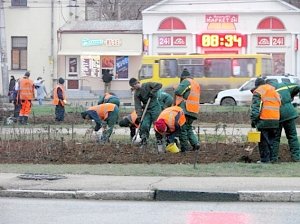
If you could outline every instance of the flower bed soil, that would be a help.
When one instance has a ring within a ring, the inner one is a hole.
[[[1,141],[0,146],[0,163],[29,163],[48,164],[46,163],[59,164],[65,163],[68,164],[102,164],[113,163],[117,164],[136,163],[143,163],[150,164],[154,163],[167,164],[187,164],[194,163],[196,157],[198,163],[229,162],[256,162],[259,158],[257,147],[251,152],[246,149],[253,148],[256,144],[227,144],[223,143],[213,144],[201,144],[201,148],[199,152],[194,151],[190,151],[183,153],[171,154],[173,153],[163,153],[159,154],[154,150],[155,146],[150,146],[142,149],[137,146],[132,146],[127,144],[109,143],[105,146],[94,142],[80,143],[73,141],[66,142],[58,141],[29,141],[22,140],[18,141]],[[287,145],[282,145],[280,152],[281,161],[286,162],[291,161],[290,154]]]

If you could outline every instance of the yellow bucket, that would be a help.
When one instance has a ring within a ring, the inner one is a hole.
[[[256,143],[260,142],[261,132],[259,131],[252,131],[252,130],[248,132],[247,136],[248,142],[252,142]]]
[[[172,143],[166,146],[166,151],[173,153],[176,153],[180,152],[180,151],[176,144],[174,143]]]

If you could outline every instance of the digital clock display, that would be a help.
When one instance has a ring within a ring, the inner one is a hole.
[[[227,33],[203,33],[199,35],[197,35],[197,46],[208,48],[217,48],[221,47],[230,48],[237,48],[246,47],[247,45],[247,36],[242,34],[234,33],[229,34]]]

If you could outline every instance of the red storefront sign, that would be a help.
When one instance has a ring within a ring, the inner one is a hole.
[[[264,36],[261,36],[257,37],[257,45],[260,46],[269,46],[270,44],[270,37]]]
[[[257,39],[257,46],[285,46],[285,37],[283,36],[258,36]]]
[[[173,45],[176,46],[185,46],[186,44],[186,37],[184,36],[174,36],[173,39]]]
[[[239,16],[235,14],[228,15],[226,14],[209,14],[205,15],[205,22],[208,23],[238,23],[238,20]]]
[[[186,46],[186,36],[161,36],[159,37],[158,38],[158,45],[163,47],[164,46]]]

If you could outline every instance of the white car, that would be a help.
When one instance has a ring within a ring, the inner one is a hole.
[[[221,105],[225,106],[230,105],[230,106],[237,105],[250,105],[252,100],[252,95],[251,91],[255,86],[255,82],[256,78],[251,78],[251,79],[243,84],[240,88],[236,89],[230,89],[222,91],[219,92],[216,97],[215,100],[214,104],[217,105]],[[292,76],[266,76],[267,81],[268,80],[273,80],[278,82],[295,83],[300,84],[300,81],[298,77]],[[299,105],[300,103],[299,96],[295,97],[293,103],[295,103]]]

